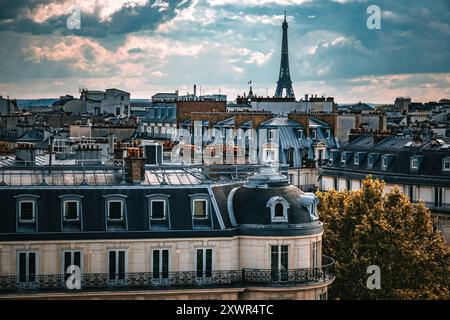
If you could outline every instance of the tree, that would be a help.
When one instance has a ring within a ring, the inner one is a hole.
[[[433,227],[434,221],[429,210],[421,203],[411,203],[405,195],[396,187],[385,193],[385,183],[379,180],[373,180],[370,176],[362,182],[362,188],[357,191],[332,191],[317,194],[320,202],[318,207],[320,218],[324,225],[323,252],[336,260],[336,278],[330,289],[330,297],[338,299],[450,299],[450,248],[445,245],[442,235]],[[381,273],[381,289],[369,290],[365,282],[371,275],[366,272],[370,264],[379,266]]]

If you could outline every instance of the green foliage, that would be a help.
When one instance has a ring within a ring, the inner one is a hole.
[[[330,289],[330,298],[341,299],[450,299],[450,248],[446,246],[440,232],[433,229],[433,217],[423,203],[413,203],[397,188],[384,192],[385,185],[382,181],[374,180],[369,176],[362,184],[362,188],[357,191],[333,191],[318,193],[320,218],[324,225],[323,249],[324,253],[336,259],[336,279]],[[369,290],[366,285],[366,280],[370,275],[366,271],[369,265],[378,265],[381,270],[381,290]]]

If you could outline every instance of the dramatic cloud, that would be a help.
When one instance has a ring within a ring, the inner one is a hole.
[[[68,93],[75,94],[80,83],[96,90],[114,86],[130,91],[133,97],[148,98],[158,90],[188,92],[195,83],[211,93],[220,90],[232,99],[247,89],[247,83],[250,79],[257,94],[272,95],[275,88],[280,60],[281,26],[286,10],[289,26],[289,47],[291,74],[297,96],[309,93],[333,95],[340,102],[364,101],[373,102],[391,102],[396,95],[409,95],[418,100],[437,99],[450,96],[450,2],[446,0],[425,1],[419,0],[377,1],[382,13],[382,30],[369,30],[366,26],[368,1],[360,0],[123,0],[24,0],[10,1],[0,0],[0,70],[0,94],[21,97],[57,96]],[[81,13],[81,29],[68,29],[66,23],[73,7],[79,8]]]

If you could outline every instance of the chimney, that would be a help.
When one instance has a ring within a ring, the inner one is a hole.
[[[20,162],[25,164],[26,165],[34,165],[35,163],[35,148],[34,144],[30,143],[20,143],[16,146],[15,151],[15,157],[17,162]]]
[[[356,129],[355,131],[355,129],[351,129],[349,133],[348,134],[348,142],[352,142],[358,138],[364,133]]]
[[[108,150],[109,160],[114,160],[114,134],[110,133],[108,135]]]
[[[197,95],[197,86],[195,83],[193,87],[194,93],[194,97],[198,96]]]
[[[125,158],[125,162],[126,174],[127,180],[133,183],[140,183],[145,177],[145,172],[144,168],[145,162],[145,158],[143,154],[143,149],[140,147],[133,147],[127,149],[127,157]]]
[[[384,132],[375,132],[373,135],[374,143],[377,143],[386,138],[390,136],[390,133]]]
[[[308,101],[308,94],[305,94],[305,101]]]
[[[153,143],[155,144],[148,144],[144,146],[145,162],[146,164],[155,165],[161,165],[163,162],[163,147],[162,145],[158,143]]]

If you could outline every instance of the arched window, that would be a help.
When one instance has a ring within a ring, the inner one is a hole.
[[[270,208],[271,214],[271,221],[274,222],[288,222],[288,210],[290,206],[288,202],[283,198],[278,196],[273,196],[275,197],[270,198],[266,206]]]
[[[283,217],[284,213],[284,208],[283,204],[279,202],[275,204],[275,211],[274,216],[277,217]]]

